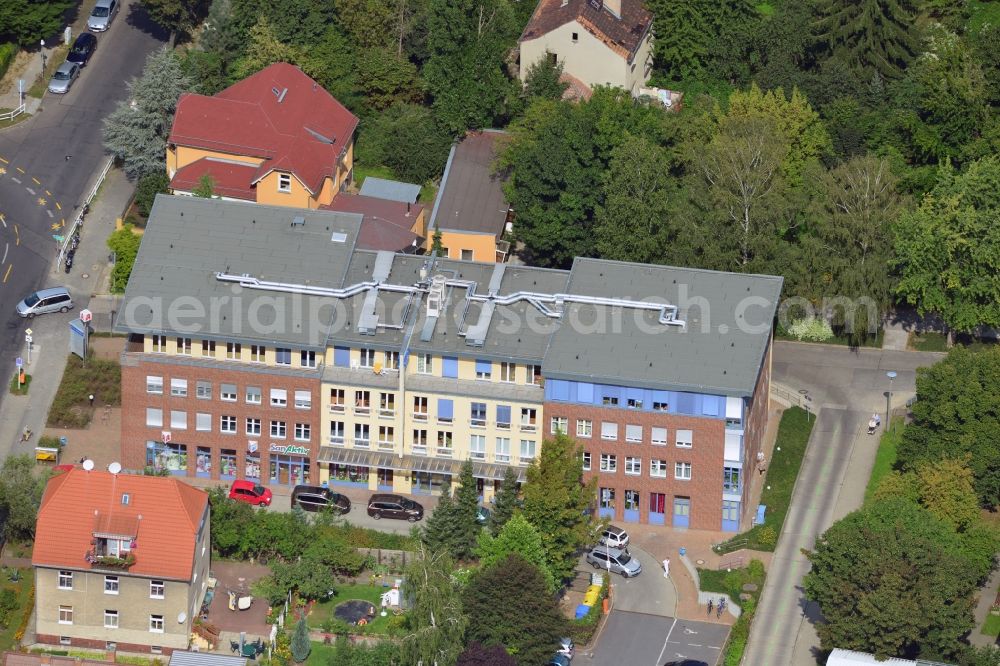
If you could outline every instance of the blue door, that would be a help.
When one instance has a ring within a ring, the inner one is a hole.
[[[722,512],[722,531],[733,532],[739,532],[740,502],[734,501],[723,501]]]
[[[640,519],[639,505],[640,497],[639,491],[633,490],[625,490],[625,501],[624,522],[638,523]]]
[[[689,527],[690,517],[690,499],[685,497],[675,497],[673,511],[673,526],[686,528]]]

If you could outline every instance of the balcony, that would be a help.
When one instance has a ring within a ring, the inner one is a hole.
[[[496,424],[497,429],[508,430],[512,427],[510,422],[499,422],[499,420]]]
[[[383,451],[394,451],[395,447],[394,442],[380,441],[378,443],[378,450]]]
[[[531,465],[535,457],[527,457],[521,456],[518,460],[518,465],[525,466]]]
[[[428,419],[428,414],[424,412],[414,412],[412,417],[415,422],[426,422]]]
[[[470,426],[474,428],[486,428],[487,422],[485,419],[473,418],[470,421]]]
[[[355,405],[352,412],[356,415],[371,415],[371,409],[369,405]]]
[[[437,423],[440,425],[453,425],[454,418],[442,417],[439,416],[437,419]]]
[[[123,553],[122,555],[113,555],[109,553],[102,546],[96,546],[88,551],[85,556],[85,561],[90,564],[93,568],[104,569],[108,569],[127,570],[136,563],[136,559],[135,554],[131,551]]]
[[[537,424],[533,422],[521,422],[520,427],[521,431],[529,433],[534,433],[537,429]]]
[[[380,408],[378,414],[380,418],[393,418],[395,414],[394,408]]]
[[[371,449],[371,439],[365,439],[355,438],[353,441],[354,448],[365,449]]]
[[[345,446],[345,439],[342,435],[340,436],[331,435],[329,439],[330,445],[335,446]]]

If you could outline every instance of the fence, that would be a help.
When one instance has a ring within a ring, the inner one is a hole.
[[[806,410],[808,412],[813,413],[812,399],[805,391],[797,391],[786,385],[772,380],[770,383],[770,397],[777,402],[781,403],[788,407],[796,406]]]
[[[22,103],[16,108],[8,112],[0,113],[0,121],[11,121],[25,111],[25,104]]]
[[[62,266],[69,246],[75,233],[83,224],[84,216],[111,168],[114,162],[114,158],[109,158],[100,173],[92,189],[86,198],[78,214],[72,224],[69,231],[62,239],[58,257],[55,266],[56,271]]]

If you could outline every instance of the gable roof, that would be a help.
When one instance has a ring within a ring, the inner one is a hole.
[[[251,183],[258,169],[255,165],[204,157],[178,170],[170,182],[170,188],[176,192],[191,192],[199,187],[201,178],[206,175],[211,176],[214,195],[251,201],[256,201],[256,196]]]
[[[355,116],[299,68],[287,63],[276,63],[210,97],[186,92],[179,99],[168,143],[240,155],[258,157],[264,160],[251,182],[255,182],[275,168],[291,171],[314,194],[320,191],[324,177],[335,177],[337,165],[351,141],[358,122]]]
[[[208,506],[208,494],[174,478],[73,469],[55,476],[48,482],[39,508],[32,560],[34,566],[90,570],[85,557],[93,547],[91,543],[96,534],[134,538],[136,561],[127,571],[128,575],[149,576],[186,581],[191,580],[198,534]],[[121,503],[123,494],[129,494],[128,504]]]
[[[452,147],[428,227],[429,233],[435,229],[492,234],[499,239],[503,232],[509,206],[502,191],[502,178],[494,173],[492,165],[502,140],[507,137],[507,133],[497,130],[471,131],[457,144]]]
[[[371,176],[366,176],[359,189],[361,195],[405,203],[416,203],[419,197],[421,189],[419,185],[384,179]]]
[[[358,237],[357,247],[365,249],[376,250],[385,250],[393,252],[408,251],[422,245],[422,237],[412,231],[413,225],[424,209],[423,205],[406,203],[374,197],[341,192],[336,195],[331,203],[320,207],[321,209],[345,213],[354,213],[363,215],[363,221]]]
[[[595,8],[589,0],[540,0],[519,41],[529,41],[540,37],[574,20],[624,58],[631,60],[651,27],[653,15],[643,5],[642,0],[621,0],[621,18],[617,17],[599,2],[601,9]]]

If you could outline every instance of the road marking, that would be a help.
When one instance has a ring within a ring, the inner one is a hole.
[[[41,181],[34,177],[32,177],[33,182],[37,185],[41,185]]]
[[[26,173],[23,168],[17,167],[16,168],[16,169],[19,173],[24,174]]]
[[[8,266],[3,279],[3,283],[7,282],[12,269],[12,264],[8,264]]]
[[[6,223],[5,216],[1,213],[0,214],[0,223],[3,223],[3,225],[6,229]]]
[[[5,243],[5,248],[2,260],[0,260],[0,264],[5,263],[6,261],[7,255],[9,248],[9,243]]]
[[[25,188],[31,195],[36,196],[36,191],[33,189],[29,187],[25,186]]]
[[[46,195],[51,197],[52,195],[50,191],[49,190],[45,190]]]
[[[0,162],[1,162],[5,164],[9,164],[8,160],[4,159],[5,158],[0,157]]]
[[[18,227],[15,223],[14,228],[16,239],[16,245],[20,245],[19,231]]]
[[[38,197],[37,200],[37,204],[40,206],[45,206],[47,202],[47,200],[46,199],[42,197]]]
[[[54,218],[54,214],[52,213],[51,209],[46,209],[47,215],[51,218],[49,219]]]
[[[19,179],[15,177],[12,177],[12,181],[13,181],[18,184],[21,184],[22,181]]]
[[[5,175],[7,172],[6,168],[0,167],[0,175]]]
[[[55,204],[57,208],[57,209],[61,210],[62,209],[60,204],[61,203],[57,202]],[[48,194],[49,194],[47,190],[46,192]]]
[[[664,643],[663,647],[654,665],[657,666],[662,663],[664,654],[666,652],[667,646],[669,642],[670,636],[675,627],[677,622],[677,618],[674,618],[670,628],[666,637]]]

